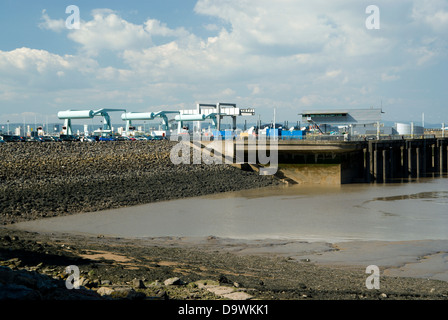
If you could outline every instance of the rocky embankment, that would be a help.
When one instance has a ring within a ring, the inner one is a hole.
[[[279,180],[269,176],[261,176],[254,172],[243,171],[229,165],[184,164],[174,165],[170,158],[170,151],[175,142],[165,141],[141,142],[67,143],[8,143],[0,146],[0,224],[4,225],[33,219],[130,206],[158,201],[175,199],[279,184]]]

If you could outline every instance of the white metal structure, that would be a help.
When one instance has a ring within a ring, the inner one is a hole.
[[[95,111],[91,110],[72,110],[62,111],[58,112],[58,118],[64,120],[64,129],[67,135],[72,135],[73,133],[71,126],[72,125],[71,121],[74,119],[91,119],[95,116],[102,116],[104,120],[103,127],[103,131],[111,131],[112,129],[111,118],[110,120],[109,112],[123,111],[126,112],[126,109],[111,109],[103,108]]]
[[[235,103],[218,103],[216,104],[197,104],[196,109],[184,110],[180,110],[180,114],[176,119],[179,123],[178,128],[182,126],[183,121],[203,121],[206,119],[212,119],[214,123],[215,128],[219,131],[221,128],[221,121],[224,116],[232,117],[232,129],[235,130],[236,128],[236,120],[238,116],[249,116],[255,114],[255,110],[251,108],[242,109],[237,107]],[[193,117],[189,120],[187,116],[191,116]]]
[[[126,131],[127,135],[129,133],[129,129],[132,125],[132,121],[135,120],[149,120],[147,121],[153,120],[158,117],[162,118],[164,123],[164,129],[166,133],[167,137],[169,134],[169,120],[167,116],[169,114],[179,114],[179,112],[177,111],[158,111],[160,112],[155,112],[137,113],[131,112],[125,113],[121,115],[122,120],[126,121]]]

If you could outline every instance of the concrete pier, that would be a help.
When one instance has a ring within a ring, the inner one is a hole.
[[[448,138],[431,138],[427,139],[374,140],[364,141],[308,141],[304,140],[292,141],[278,141],[278,158],[279,164],[298,165],[308,173],[312,172],[317,175],[315,181],[324,181],[319,173],[319,170],[310,170],[303,165],[340,165],[340,183],[380,183],[395,182],[401,179],[417,179],[430,176],[442,176],[448,172]],[[235,148],[243,148],[246,153],[251,149],[245,143],[237,142]],[[299,175],[297,167],[294,171],[294,176]],[[288,175],[287,170],[282,172],[283,177]],[[269,145],[262,148],[269,149]],[[327,179],[333,181],[335,179]]]

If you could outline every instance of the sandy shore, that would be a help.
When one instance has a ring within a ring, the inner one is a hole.
[[[216,300],[220,299],[245,300],[379,300],[392,299],[405,300],[448,299],[447,275],[443,267],[446,262],[446,241],[386,242],[352,242],[332,244],[321,242],[305,242],[273,240],[243,241],[235,239],[222,239],[211,236],[203,238],[177,238],[169,237],[136,239],[84,236],[68,234],[30,232],[15,227],[17,222],[138,204],[247,188],[261,187],[278,184],[272,177],[261,177],[254,173],[241,171],[229,166],[196,166],[172,167],[168,159],[169,142],[158,142],[150,144],[66,144],[12,145],[0,150],[3,160],[0,173],[2,193],[1,197],[0,262],[0,298],[41,300],[138,299]],[[81,290],[67,290],[65,268],[70,265],[78,265],[82,282]],[[380,268],[380,289],[366,288],[366,267],[373,260]]]

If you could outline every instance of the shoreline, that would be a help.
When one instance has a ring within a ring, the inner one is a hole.
[[[272,176],[261,176],[254,172],[240,170],[230,165],[173,165],[170,159],[170,151],[175,142],[163,141],[152,142],[66,143],[7,144],[0,149],[3,164],[0,168],[0,226],[19,222],[78,213],[120,208],[168,200],[178,199],[282,184],[278,179]]]
[[[394,275],[387,271],[395,268],[381,268],[380,289],[366,289],[366,266],[339,264],[332,258],[321,264],[318,260],[344,251],[337,244],[277,241],[242,241],[234,239],[222,239],[211,236],[203,238],[168,237],[137,239],[86,236],[58,233],[39,233],[0,227],[0,255],[1,259],[0,274],[4,280],[7,273],[45,275],[52,279],[54,288],[44,290],[32,286],[17,299],[46,300],[191,300],[389,300],[448,300],[448,282],[444,281]],[[79,265],[82,280],[82,290],[69,290],[64,286],[68,275],[64,271],[68,265]],[[7,289],[10,284],[0,282],[0,286]],[[172,279],[179,281],[174,284],[165,284]],[[369,246],[376,243],[368,241],[363,244]],[[16,281],[14,285],[24,285]],[[403,266],[397,265],[396,271]],[[225,296],[230,293],[234,296]]]
[[[1,150],[5,165],[0,170],[1,192],[0,261],[0,299],[33,300],[110,300],[221,300],[383,300],[387,299],[408,300],[446,300],[448,296],[448,282],[406,277],[419,264],[412,261],[423,261],[421,255],[431,254],[430,260],[437,264],[444,259],[443,242],[436,251],[423,248],[420,252],[409,251],[410,260],[404,259],[395,267],[405,272],[393,274],[392,269],[381,270],[381,288],[373,290],[366,289],[366,266],[353,263],[343,267],[334,254],[343,254],[342,262],[351,261],[346,257],[357,257],[368,248],[373,255],[379,252],[374,242],[342,244],[314,243],[304,241],[223,239],[212,236],[197,238],[167,237],[134,239],[49,232],[32,232],[15,228],[15,223],[94,211],[197,196],[216,194],[221,192],[272,186],[282,184],[277,179],[223,165],[209,166],[172,166],[169,159],[170,142],[155,143],[12,145]],[[82,290],[68,290],[64,284],[68,276],[64,269],[70,265],[78,265],[81,272]],[[404,247],[399,246],[390,250],[391,257]],[[164,282],[178,278],[174,283]]]

